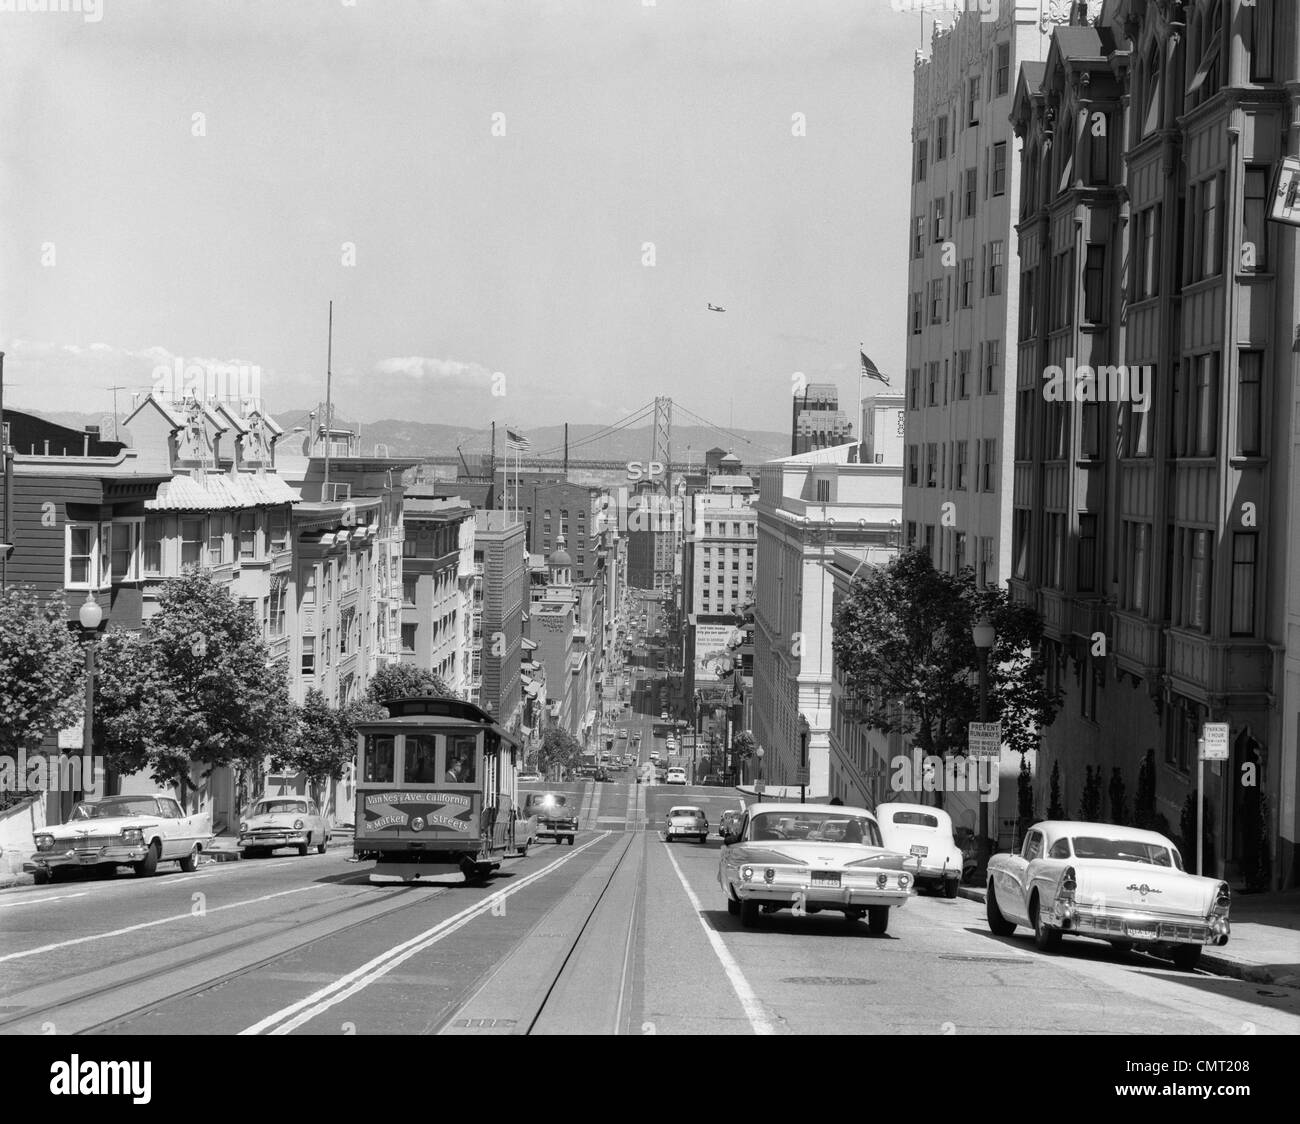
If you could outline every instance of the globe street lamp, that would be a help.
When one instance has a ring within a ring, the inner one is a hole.
[[[977,653],[979,679],[979,714],[981,723],[988,723],[988,668],[989,654],[996,640],[995,628],[986,614],[982,614],[972,627],[972,637]],[[986,869],[990,851],[988,843],[989,824],[988,819],[988,801],[980,799],[978,861],[981,872]]]
[[[758,797],[758,802],[762,802],[763,778],[763,772],[762,763],[765,752],[764,748],[760,745],[754,751],[758,763],[757,770],[757,776],[755,782],[756,793]]]
[[[83,737],[83,769],[88,764],[93,771],[94,650],[96,634],[103,619],[103,608],[95,599],[93,593],[88,591],[86,601],[79,607],[78,618],[85,643],[86,680]],[[71,804],[75,794],[68,793],[61,799],[64,809],[64,823],[70,817],[72,809]]]

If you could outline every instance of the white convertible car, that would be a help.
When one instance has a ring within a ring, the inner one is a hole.
[[[791,909],[796,913],[841,912],[850,923],[867,916],[871,933],[886,933],[890,909],[903,906],[911,895],[912,875],[903,868],[907,857],[892,852],[884,845],[877,820],[863,808],[827,804],[765,803],[750,805],[737,828],[726,835],[718,876],[731,914],[739,914],[745,927],[756,925],[759,914]]]
[[[196,869],[202,849],[209,844],[213,834],[210,813],[185,814],[174,797],[162,793],[153,795],[120,796],[76,804],[69,822],[35,833],[36,852],[33,857],[34,880],[39,884],[56,879],[66,869],[94,867],[107,871],[118,865],[131,864],[138,876],[154,875],[158,862],[176,860],[187,873]]]
[[[1178,850],[1169,839],[1156,832],[1107,824],[1061,821],[1039,822],[1027,833],[1019,855],[995,855],[989,860],[986,906],[989,928],[997,935],[1010,935],[1019,924],[1032,928],[1039,949],[1054,949],[1064,933],[1104,939],[1124,953],[1135,947],[1170,957],[1180,970],[1194,970],[1204,944],[1223,945],[1229,940],[1230,889],[1222,880],[1185,873]]]

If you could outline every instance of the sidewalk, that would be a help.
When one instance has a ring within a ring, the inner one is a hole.
[[[1231,933],[1228,944],[1221,947],[1205,946],[1198,966],[1213,974],[1259,983],[1300,987],[1300,889],[1271,893],[1253,894],[1234,892],[1230,913]],[[986,896],[985,888],[961,886],[958,891],[961,897],[983,903]]]

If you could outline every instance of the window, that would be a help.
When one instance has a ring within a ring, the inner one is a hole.
[[[1006,194],[1007,154],[1007,142],[999,142],[993,146],[992,169],[992,188],[991,192],[993,196],[1000,196]]]
[[[978,483],[978,490],[990,493],[994,491],[997,439],[985,439],[982,443],[983,454],[980,469],[980,479]]]
[[[1012,561],[1014,577],[1022,579],[1028,576],[1029,539],[1030,535],[1030,511],[1016,508],[1013,512]]]
[[[1096,514],[1079,514],[1079,533],[1077,555],[1076,587],[1078,592],[1096,592],[1097,520]]]
[[[909,486],[917,486],[919,482],[919,449],[918,445],[912,444],[907,447],[908,467],[908,482]]]
[[[1255,632],[1256,569],[1258,538],[1257,533],[1234,533],[1232,537],[1231,611],[1230,631],[1232,636],[1253,636]]]
[[[1184,366],[1184,395],[1181,455],[1196,457],[1213,456],[1216,450],[1217,422],[1217,377],[1218,355],[1213,353],[1191,358]]]
[[[1268,265],[1267,242],[1268,174],[1265,169],[1249,168],[1245,170],[1244,185],[1244,194],[1239,268],[1241,272],[1264,272]]]
[[[1087,244],[1086,251],[1084,281],[1084,317],[1086,322],[1096,324],[1104,321],[1105,244]]]
[[[1186,566],[1187,580],[1184,587],[1183,624],[1188,627],[1203,632],[1208,630],[1211,594],[1210,581],[1211,568],[1210,545],[1210,532],[1201,530],[1183,532],[1187,541],[1186,554]]]
[[[1017,393],[1017,405],[1015,417],[1014,456],[1015,461],[1028,461],[1034,456],[1033,436],[1034,412],[1037,398],[1036,388],[1027,388]]]
[[[1088,131],[1088,153],[1089,183],[1093,185],[1103,185],[1109,181],[1109,158],[1110,120],[1106,114],[1094,110],[1088,115],[1086,127]]]
[[[1189,190],[1189,208],[1196,220],[1187,226],[1188,250],[1188,280],[1194,281],[1216,276],[1222,268],[1222,229],[1221,216],[1222,176],[1216,175],[1192,185]]]
[[[937,405],[938,361],[932,361],[927,364],[927,405],[932,406]]]
[[[1086,401],[1080,404],[1080,444],[1079,451],[1081,459],[1091,460],[1100,458],[1102,454],[1102,434],[1103,406],[1096,402]]]
[[[315,672],[315,636],[305,636],[302,640],[301,671],[302,676],[313,676]]]
[[[931,206],[931,216],[932,242],[936,243],[943,242],[945,235],[945,199],[941,197],[932,201]]]
[[[970,77],[968,84],[968,117],[967,122],[968,126],[978,124],[979,118],[980,76]]]
[[[1273,75],[1272,50],[1275,0],[1253,0],[1253,5],[1248,8],[1250,23],[1250,74],[1252,82],[1270,81]]]
[[[954,488],[958,490],[966,490],[967,461],[968,441],[962,440],[956,443],[955,470]]]
[[[1160,52],[1162,46],[1158,41],[1152,44],[1146,60],[1145,75],[1145,104],[1142,122],[1142,136],[1148,135],[1160,126],[1161,110]]]
[[[1217,5],[1201,25],[1199,65],[1187,88],[1189,105],[1204,100],[1217,92],[1220,86],[1220,61],[1222,34],[1219,24],[1220,15]]]
[[[1037,331],[1036,318],[1037,301],[1036,269],[1025,269],[1021,271],[1020,282],[1019,307],[1019,327],[1018,338],[1023,341],[1033,338]]]
[[[994,583],[995,575],[994,540],[991,536],[978,539],[980,545],[979,582],[982,587],[988,587]]]
[[[114,522],[112,527],[111,544],[111,582],[133,581],[139,579],[139,569],[138,554],[142,520]]]
[[[1138,217],[1139,258],[1135,272],[1135,299],[1143,301],[1159,294],[1159,207],[1154,206],[1142,210]]]
[[[1125,527],[1125,562],[1126,566],[1124,599],[1123,604],[1126,609],[1136,612],[1146,612],[1147,606],[1150,559],[1150,526],[1145,523],[1126,522]]]
[[[933,326],[942,323],[944,299],[942,277],[930,281],[929,303],[930,307],[929,321]]]
[[[255,512],[242,512],[239,516],[239,558],[244,559],[254,559],[256,555],[256,529],[257,517]]]
[[[977,171],[976,167],[965,168],[964,191],[965,204],[964,209],[964,218],[971,218],[975,216],[977,200]]]
[[[971,354],[968,348],[958,352],[956,368],[957,376],[957,387],[958,397],[964,399],[970,397],[970,366]]]
[[[924,182],[926,175],[928,140],[923,138],[916,141],[916,153],[914,182]]]
[[[910,297],[910,318],[911,334],[921,334],[923,325],[923,296],[921,292],[911,292]]]
[[[90,589],[100,587],[99,574],[99,524],[68,524],[67,537],[65,585]]]
[[[1003,240],[996,240],[991,243],[989,256],[988,295],[1000,295],[1003,291],[1005,264],[1005,244]]]
[[[933,442],[926,445],[927,452],[926,457],[926,487],[932,488],[937,486],[938,457],[938,444]]]
[[[925,217],[921,215],[915,215],[913,221],[912,257],[918,259],[923,257],[925,241]]]
[[[985,346],[984,378],[982,393],[991,394],[997,393],[997,372],[1000,365],[1000,340],[995,339],[986,341]]]
[[[267,605],[267,637],[279,637],[284,635],[285,629],[285,605],[287,594],[287,581],[282,577],[277,577],[272,579]]]
[[[911,548],[917,546],[917,530],[918,524],[914,521],[908,521],[906,525],[906,547]]]
[[[974,257],[962,259],[960,286],[959,284],[959,309],[969,309],[973,307],[974,269]]]
[[[205,521],[200,518],[182,518],[180,522],[181,532],[181,562],[182,566],[192,565],[197,566],[202,564],[202,550],[206,529],[204,525]]]
[[[162,545],[165,533],[164,521],[162,517],[149,516],[144,520],[143,535],[143,568],[146,575],[162,574]]]
[[[948,125],[948,116],[942,116],[937,121],[935,133],[936,144],[935,149],[935,163],[946,159],[947,153]]]
[[[1122,437],[1124,444],[1122,455],[1128,457],[1147,457],[1151,455],[1150,429],[1151,397],[1154,391],[1154,367],[1146,366],[1146,391],[1147,397],[1145,401],[1130,400],[1122,405],[1123,428]],[[1130,372],[1131,379],[1139,368],[1135,367]]]
[[[1236,456],[1259,456],[1263,455],[1262,393],[1263,351],[1240,351],[1238,360],[1237,429]]]
[[[1009,89],[1010,61],[1010,43],[999,43],[996,49],[996,74],[997,96],[1002,96],[1008,93]]]
[[[209,520],[207,562],[209,566],[219,565],[229,560],[226,551],[226,517],[212,516]]]
[[[816,501],[820,503],[826,503],[830,502],[830,480],[816,480]]]
[[[915,411],[919,406],[921,377],[919,368],[910,368],[907,373],[908,403],[908,408]]]
[[[1046,518],[1048,535],[1047,544],[1047,570],[1045,583],[1048,587],[1060,590],[1064,590],[1065,544],[1065,515],[1061,513],[1047,513]]]
[[[959,532],[955,532],[954,539],[954,544],[953,565],[954,571],[958,571],[967,565],[966,552],[966,543],[967,537],[965,533]]]
[[[403,603],[407,606],[415,606],[417,602],[417,591],[418,577],[413,575],[404,575],[402,580],[403,584]]]
[[[935,551],[934,547],[935,539],[935,526],[931,524],[925,525],[925,536],[924,549],[933,562],[935,559]]]

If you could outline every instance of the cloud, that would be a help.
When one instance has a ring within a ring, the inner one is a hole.
[[[412,377],[445,380],[455,379],[466,380],[490,381],[493,375],[492,371],[478,363],[470,363],[457,360],[415,356],[381,359],[375,365],[376,373],[388,375],[404,375]]]

